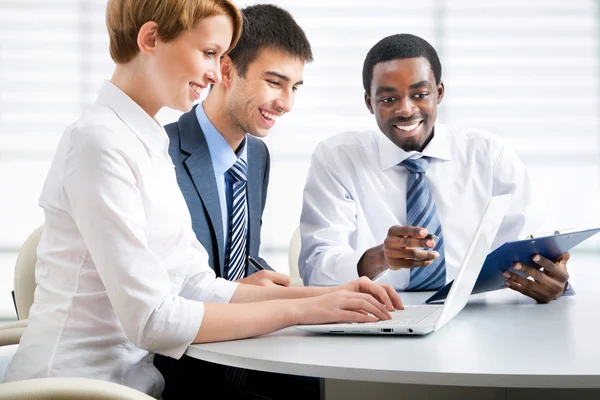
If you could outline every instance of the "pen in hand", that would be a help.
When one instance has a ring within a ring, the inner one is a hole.
[[[426,239],[433,239],[435,243],[440,238],[434,234],[429,233],[425,238]]]
[[[250,264],[252,266],[258,271],[265,270],[265,268],[252,257],[250,256],[247,257]]]
[[[285,275],[272,271],[270,271],[266,276],[266,280],[271,282],[277,285],[285,287],[289,286],[291,281]],[[251,256],[247,257],[249,263],[253,267],[258,271],[267,271],[267,269]]]

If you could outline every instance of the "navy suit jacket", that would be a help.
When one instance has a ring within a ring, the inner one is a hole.
[[[218,189],[209,148],[202,130],[198,122],[195,111],[196,105],[191,111],[182,115],[177,122],[166,125],[165,129],[169,137],[169,152],[175,167],[177,180],[191,215],[193,229],[197,237],[208,253],[210,265],[218,277],[225,277],[224,269],[226,250],[223,233],[223,222]],[[248,168],[247,191],[248,217],[248,235],[247,242],[249,254],[268,269],[273,270],[266,262],[258,257],[263,213],[266,201],[270,164],[270,156],[267,148],[263,141],[247,134],[247,154]],[[247,263],[246,276],[253,274],[257,271]]]

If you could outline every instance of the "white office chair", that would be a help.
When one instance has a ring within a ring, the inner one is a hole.
[[[27,400],[69,400],[73,399],[108,400],[150,400],[154,398],[131,388],[111,382],[96,379],[52,377],[5,383],[0,384],[0,399]],[[14,346],[7,355],[10,359],[27,325],[30,307],[33,303],[35,287],[35,266],[37,259],[37,246],[43,231],[43,226],[40,226],[30,234],[21,247],[15,266],[14,290],[18,321],[0,324],[0,346]],[[2,352],[4,357],[6,352]]]
[[[43,229],[42,227],[38,227],[34,232],[32,232],[22,245],[15,265],[14,282],[14,288],[15,302],[19,319],[18,321],[0,324],[0,359],[0,383],[2,380],[6,366],[14,354],[18,344],[28,322],[29,310],[33,301],[33,293],[35,289],[35,283],[34,270],[37,257],[36,254],[37,245]]]
[[[0,398],[10,400],[79,400],[83,399],[90,400],[155,400],[154,398],[146,394],[126,386],[111,382],[85,378],[71,378],[51,377],[25,380],[0,384]]]
[[[288,252],[288,256],[289,270],[292,282],[292,285],[299,286],[303,286],[303,282],[300,276],[299,271],[298,263],[301,245],[301,240],[299,227],[297,227],[292,236],[290,242]]]
[[[0,346],[18,344],[22,333],[27,325],[30,308],[33,302],[35,287],[35,266],[37,259],[37,246],[43,231],[43,225],[33,231],[26,239],[22,245],[15,265],[14,278],[14,295],[18,321],[0,324]]]
[[[24,242],[20,250],[15,267],[14,285],[15,295],[15,300],[18,317],[21,321],[28,319],[29,315],[29,311],[34,301],[34,293],[36,285],[35,278],[35,267],[37,259],[37,247],[43,232],[43,225],[35,229]]]

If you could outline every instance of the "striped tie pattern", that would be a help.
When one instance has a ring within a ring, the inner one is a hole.
[[[446,282],[446,276],[444,242],[441,225],[436,206],[430,191],[426,183],[425,174],[429,162],[426,157],[415,159],[408,159],[400,163],[410,172],[407,188],[407,225],[426,228],[430,234],[435,234],[439,238],[436,242],[434,249],[441,255],[428,266],[411,269],[410,280],[407,290],[415,291],[424,290],[433,290],[441,288]]]
[[[247,218],[246,194],[247,180],[247,163],[239,157],[235,164],[227,171],[232,187],[232,199],[229,222],[229,239],[227,248],[225,264],[226,276],[228,280],[234,281],[243,277],[245,273],[246,262]]]

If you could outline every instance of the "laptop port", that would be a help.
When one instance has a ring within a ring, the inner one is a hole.
[[[384,328],[380,330],[382,331],[380,332],[385,333],[392,333],[395,331],[391,328]]]
[[[409,333],[413,333],[413,329],[410,329],[409,327],[408,331]]]

